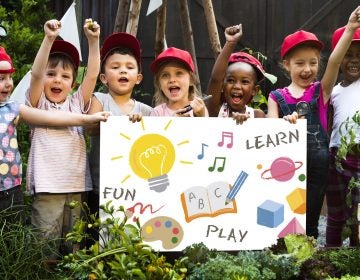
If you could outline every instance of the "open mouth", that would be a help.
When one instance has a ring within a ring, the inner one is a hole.
[[[9,92],[0,92],[1,97],[3,98],[7,98],[9,96]]]
[[[62,92],[63,91],[59,88],[51,88],[51,92],[52,92],[56,94],[58,94]]]
[[[127,83],[129,80],[125,77],[121,77],[119,80],[120,83]]]
[[[169,90],[171,94],[171,95],[175,95],[179,93],[180,89],[180,87],[173,86],[169,88]]]
[[[360,70],[359,66],[349,66],[348,68],[348,72],[353,73],[358,73]]]
[[[241,102],[241,101],[243,97],[243,95],[239,94],[231,94],[231,98],[232,102],[237,103]]]

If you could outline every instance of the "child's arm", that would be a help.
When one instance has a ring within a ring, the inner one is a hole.
[[[106,121],[109,115],[112,115],[108,112],[100,112],[90,115],[83,114],[73,113],[66,111],[49,111],[32,108],[21,103],[20,107],[20,111],[19,115],[20,117],[19,121],[23,121],[27,123],[32,125],[51,126],[83,126],[88,125],[95,124],[101,121]]]
[[[94,114],[103,111],[103,107],[100,101],[94,96],[92,96],[92,99],[90,108],[88,112],[88,114]],[[95,125],[87,127],[86,132],[90,135],[94,136],[95,135],[99,135],[100,133],[100,126],[99,124],[95,124]]]
[[[337,79],[339,69],[343,59],[352,41],[353,35],[356,29],[360,27],[360,6],[358,6],[351,14],[343,34],[340,39],[336,46],[332,52],[329,58],[325,72],[321,81],[322,85],[324,105],[329,101],[332,91]]]
[[[84,26],[84,32],[87,38],[89,48],[87,70],[84,79],[81,84],[81,88],[85,105],[89,102],[95,87],[97,79],[100,69],[100,51],[99,44],[100,28],[99,24],[95,21],[94,22],[90,19],[86,19]]]
[[[266,117],[269,118],[279,118],[279,108],[277,103],[269,96],[268,101],[268,111]],[[296,123],[298,116],[297,112],[294,112],[290,115],[285,116],[282,118],[291,123]]]
[[[266,117],[269,118],[279,118],[279,110],[278,105],[269,95],[268,102],[268,111]]]
[[[55,19],[47,21],[44,25],[44,29],[45,35],[41,45],[38,51],[33,64],[31,73],[30,92],[29,96],[30,98],[30,102],[33,107],[37,106],[43,90],[43,81],[50,51],[53,43],[58,35],[60,31],[61,26],[61,22]]]
[[[216,60],[212,70],[211,76],[208,84],[207,91],[207,95],[213,95],[212,99],[208,101],[209,116],[217,116],[219,112],[221,105],[221,94],[225,75],[228,64],[228,60],[235,47],[237,43],[240,39],[242,35],[242,26],[240,23],[239,25],[226,28],[225,33],[226,42],[224,46]]]

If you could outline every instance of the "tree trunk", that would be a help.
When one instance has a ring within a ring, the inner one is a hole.
[[[194,62],[195,69],[198,82],[197,86],[200,92],[201,92],[200,80],[198,71],[194,41],[192,28],[190,18],[189,10],[187,2],[187,0],[179,0],[181,25],[182,29],[183,39],[185,47],[190,53]]]
[[[163,0],[163,2],[162,6],[158,8],[157,12],[156,23],[156,29],[155,48],[155,57],[156,57],[165,49],[165,45],[164,40],[165,40],[166,22],[166,16],[167,0]]]
[[[130,4],[130,0],[119,0],[117,12],[115,21],[114,28],[113,32],[124,32],[126,29],[127,19],[129,11]]]
[[[128,21],[127,25],[126,32],[134,36],[138,35],[137,34],[138,24],[140,12],[141,8],[142,0],[131,0],[131,3],[128,17]]]
[[[216,21],[213,9],[212,1],[210,0],[203,0],[205,18],[206,18],[207,25],[211,46],[214,54],[215,60],[219,54],[221,50],[221,47],[217,28]]]

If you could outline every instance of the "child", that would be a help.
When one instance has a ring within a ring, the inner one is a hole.
[[[132,121],[140,120],[142,115],[149,116],[152,110],[151,107],[135,100],[131,97],[134,87],[141,82],[143,77],[141,73],[141,49],[138,40],[130,34],[121,32],[112,34],[106,38],[101,49],[101,61],[100,80],[108,88],[108,93],[95,92],[93,97],[91,106],[89,112],[90,114],[104,110],[111,111],[114,116],[118,116],[129,115]],[[90,166],[93,185],[93,192],[89,193],[88,202],[90,208],[94,213],[98,212],[99,204],[99,172],[100,150],[100,142],[99,129],[92,128],[91,134]]]
[[[330,144],[330,161],[328,187],[326,191],[327,213],[326,246],[331,247],[338,247],[342,245],[342,230],[348,219],[355,219],[355,223],[350,226],[350,246],[359,246],[359,230],[356,215],[357,215],[359,199],[359,188],[353,188],[351,195],[351,208],[347,204],[348,186],[351,178],[360,178],[360,150],[354,150],[352,154],[347,154],[346,159],[341,162],[343,170],[337,169],[335,165],[336,154],[340,145],[340,126],[347,118],[351,118],[360,108],[360,28],[357,28],[353,36],[352,42],[340,66],[343,78],[341,82],[335,86],[332,92],[330,101],[334,110],[334,114]],[[340,38],[345,31],[347,27],[341,27],[334,32],[332,40],[332,50],[338,43]],[[357,135],[356,142],[360,142],[359,134]],[[347,131],[342,130],[345,136]]]
[[[209,102],[209,112],[210,116],[227,117],[231,117],[235,119],[237,123],[241,123],[250,117],[261,118],[265,117],[264,111],[258,109],[254,109],[247,106],[260,89],[259,83],[264,79],[265,72],[260,62],[255,57],[243,52],[231,53],[242,36],[242,25],[231,26],[225,29],[225,34],[226,42],[215,62],[207,89],[207,93],[214,96]]]
[[[323,43],[312,33],[301,30],[289,35],[284,39],[281,50],[281,56],[285,70],[289,73],[291,80],[291,84],[287,87],[270,92],[268,103],[268,117],[275,117],[284,116],[289,122],[295,122],[299,116],[295,109],[297,109],[307,118],[307,182],[306,213],[306,235],[318,238],[318,222],[327,184],[328,168],[329,159],[328,154],[327,123],[327,108],[330,95],[337,78],[339,66],[351,42],[352,36],[355,30],[360,24],[357,19],[360,14],[359,6],[350,16],[345,36],[339,42],[337,46],[330,55],[325,72],[320,82],[315,82],[319,70],[320,52],[323,47]]]
[[[151,69],[155,76],[154,81],[155,91],[154,98],[156,107],[154,109],[151,115],[154,116],[186,116],[199,117],[208,116],[208,112],[204,102],[201,98],[196,86],[196,78],[194,65],[190,54],[186,51],[172,47],[161,52],[151,64]]]
[[[45,127],[36,126],[31,128],[31,144],[27,172],[27,188],[34,196],[31,221],[33,226],[39,229],[44,238],[53,239],[62,237],[72,226],[72,218],[80,216],[80,209],[71,210],[66,204],[71,200],[81,201],[82,194],[92,188],[88,181],[91,177],[87,175],[86,146],[83,127],[64,127],[56,129]],[[76,92],[71,93],[76,83],[76,79],[79,62],[79,55],[77,49],[67,41],[55,40],[60,31],[61,23],[56,20],[48,20],[44,26],[45,35],[34,61],[29,91],[27,93],[27,103],[31,106],[50,111],[67,111],[79,113],[87,113],[92,93],[95,86],[100,66],[99,38],[100,32],[100,26],[91,20],[86,20],[83,28],[89,44],[88,66],[82,83]]]
[[[80,125],[85,125],[102,120],[106,120],[108,114],[104,113],[93,115],[85,115],[59,111],[49,112],[32,108],[9,100],[12,91],[14,86],[13,84],[12,75],[15,71],[10,57],[2,47],[0,47],[0,140],[0,157],[1,161],[0,168],[0,211],[7,209],[15,209],[24,205],[23,196],[23,192],[21,188],[22,174],[22,167],[20,153],[18,148],[16,127],[21,120],[33,125],[61,126]]]

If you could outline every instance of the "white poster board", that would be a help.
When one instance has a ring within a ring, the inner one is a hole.
[[[156,250],[165,251],[181,251],[192,244],[203,242],[209,249],[226,250],[239,250],[262,249],[276,243],[277,238],[290,233],[305,233],[306,190],[306,120],[299,120],[297,124],[290,124],[282,119],[250,119],[241,125],[236,125],[235,121],[229,118],[143,117],[142,122],[132,123],[125,117],[114,117],[101,124],[100,190],[100,204],[104,204],[110,200],[115,207],[122,206],[129,211],[131,220],[139,218],[144,240]]]

